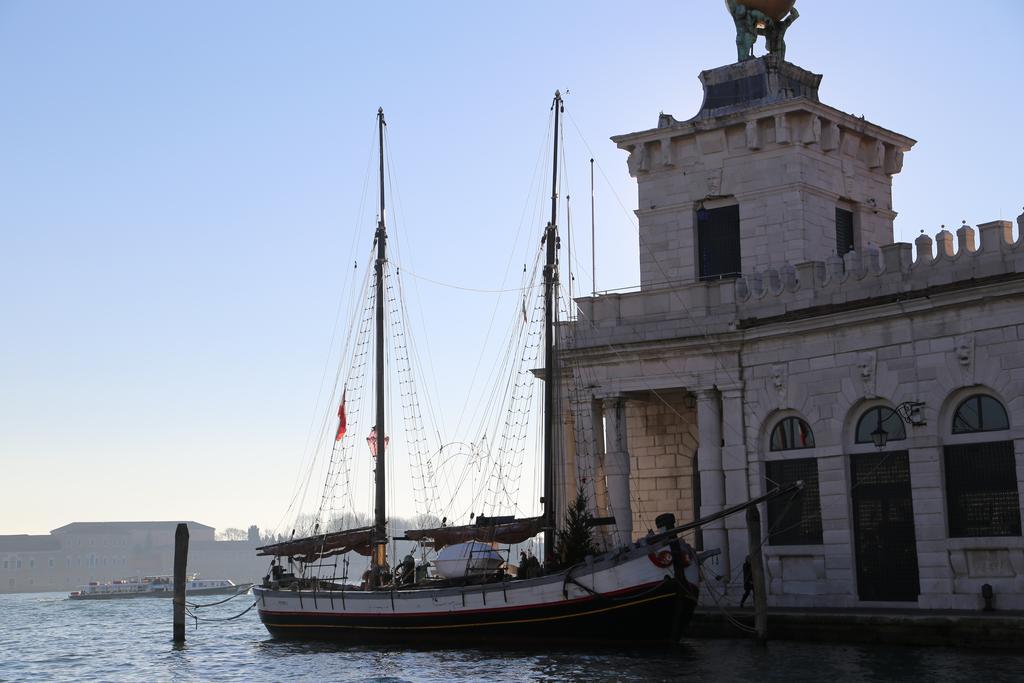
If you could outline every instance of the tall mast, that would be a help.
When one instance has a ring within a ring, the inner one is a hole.
[[[591,200],[591,226],[592,238],[591,242],[592,246],[592,295],[596,297],[596,258],[595,235],[594,183],[594,159],[590,158],[590,178]]]
[[[375,264],[375,307],[376,311],[375,338],[376,376],[375,380],[376,394],[376,422],[375,426],[376,448],[375,477],[375,498],[371,588],[379,585],[380,570],[387,567],[386,554],[387,545],[386,514],[385,457],[386,453],[384,324],[384,268],[386,260],[386,242],[384,168],[384,121],[383,108],[378,108],[379,159],[379,218],[375,238],[377,253]]]
[[[555,498],[555,460],[556,385],[559,373],[556,366],[554,330],[557,311],[554,304],[558,286],[557,251],[558,149],[560,129],[560,116],[562,109],[562,100],[560,92],[556,90],[553,103],[554,115],[553,171],[552,176],[551,217],[545,229],[546,259],[544,271],[545,321],[545,375],[544,430],[544,553],[546,563],[555,561],[554,544],[557,509]]]

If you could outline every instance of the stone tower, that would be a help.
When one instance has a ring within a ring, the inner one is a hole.
[[[790,263],[825,260],[852,250],[864,253],[893,242],[892,176],[902,169],[903,156],[916,141],[819,102],[818,89],[821,77],[770,54],[700,73],[705,98],[698,114],[685,122],[663,113],[656,128],[611,138],[620,148],[629,151],[628,170],[638,183],[641,288],[647,289],[736,276]]]

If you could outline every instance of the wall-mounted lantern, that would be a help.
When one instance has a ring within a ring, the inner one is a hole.
[[[894,412],[898,416],[905,422],[913,426],[921,426],[927,424],[922,409],[925,404],[924,402],[907,401],[900,404],[895,407]],[[876,447],[881,449],[886,446],[888,438],[888,433],[882,426],[881,414],[879,417],[878,425],[871,435],[872,440]]]

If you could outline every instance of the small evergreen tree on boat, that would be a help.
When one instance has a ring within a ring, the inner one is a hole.
[[[597,554],[598,550],[593,539],[591,522],[593,518],[588,508],[588,499],[583,489],[579,487],[575,499],[568,507],[566,512],[564,529],[557,531],[557,537],[556,554],[562,566],[570,566],[581,562],[586,556]]]

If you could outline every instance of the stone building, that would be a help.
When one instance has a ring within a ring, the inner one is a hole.
[[[141,521],[137,522],[74,522],[53,530],[47,535],[0,535],[0,593],[60,591],[70,591],[91,581],[103,581],[134,576],[171,574],[177,521]],[[188,524],[190,537],[187,572],[198,572],[206,578],[229,578],[239,583],[253,581],[266,572],[266,562],[254,554],[259,538],[248,541],[216,541],[214,528],[190,520]]]
[[[1011,222],[995,221],[919,237],[914,245],[894,243],[891,184],[914,140],[819,102],[819,76],[770,55],[703,72],[704,102],[696,116],[684,122],[662,113],[655,128],[612,138],[628,155],[628,170],[638,183],[640,291],[577,298],[578,320],[566,325],[562,351],[565,389],[577,442],[567,455],[567,490],[581,484],[596,502],[596,512],[616,516],[611,542],[620,543],[647,533],[658,513],[672,511],[681,522],[703,517],[797,479],[806,483],[800,496],[761,506],[770,605],[979,608],[984,584],[992,588],[996,608],[1024,608],[1024,539],[1021,528],[1024,475],[1024,237],[1014,240]],[[708,566],[707,598],[734,603],[741,590],[748,535],[743,514],[707,526],[695,539],[700,547],[722,549]]]

